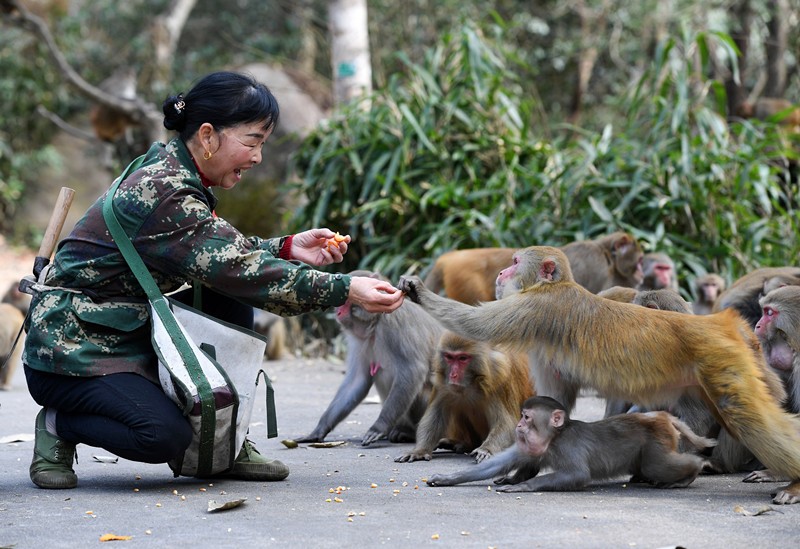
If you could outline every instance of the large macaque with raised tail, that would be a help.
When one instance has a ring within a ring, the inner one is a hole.
[[[617,232],[592,240],[576,241],[561,247],[571,264],[575,281],[594,293],[613,286],[636,287],[642,282],[643,275],[641,267],[642,251],[638,242],[628,233]],[[496,300],[495,282],[499,271],[511,263],[515,248],[476,248],[447,252],[439,257],[424,282],[431,290],[463,303],[475,304]]]
[[[400,462],[408,462],[431,459],[435,449],[442,448],[473,455],[478,463],[498,453],[513,443],[513,432],[521,404],[533,393],[527,360],[524,353],[507,353],[486,343],[466,339],[447,330],[441,339],[434,369],[434,381],[430,403],[417,428],[415,448],[394,460]]]
[[[449,329],[465,337],[527,350],[537,393],[555,398],[570,410],[578,387],[594,388],[605,398],[622,399],[653,408],[672,404],[689,389],[696,386],[724,426],[773,471],[793,480],[776,494],[775,503],[800,503],[800,420],[784,411],[770,394],[762,358],[746,334],[756,337],[735,312],[699,316],[651,309],[597,297],[574,282],[568,260],[560,249],[549,247],[529,247],[514,254],[513,264],[498,275],[500,300],[474,307],[444,298],[427,290],[418,277],[405,277],[400,284],[405,293]]]
[[[382,402],[381,413],[362,439],[362,445],[368,445],[386,437],[391,442],[410,442],[414,440],[416,428],[427,406],[431,388],[429,378],[437,347],[443,328],[416,304],[407,300],[391,314],[370,313],[349,300],[336,309],[336,320],[341,325],[347,341],[346,370],[345,377],[331,402],[311,434],[296,438],[296,442],[321,442],[366,396],[374,383]],[[378,274],[365,271],[353,271],[353,275],[380,278]]]
[[[535,491],[566,491],[583,489],[593,481],[601,481],[628,474],[638,481],[648,482],[660,488],[686,487],[693,482],[706,462],[695,454],[678,452],[678,441],[682,436],[698,449],[714,446],[714,441],[695,435],[687,425],[664,411],[619,415],[591,423],[572,420],[562,404],[549,397],[532,397],[523,404],[520,419],[515,429],[516,443],[494,459],[450,475],[432,475],[427,482],[433,486],[447,486],[504,475],[497,483],[506,484],[497,491],[510,492]],[[542,468],[552,471],[538,476]]]

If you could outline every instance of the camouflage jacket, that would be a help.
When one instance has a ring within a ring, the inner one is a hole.
[[[157,142],[148,151],[141,167],[127,176],[114,197],[115,213],[163,293],[169,293],[187,282],[197,281],[250,305],[283,315],[291,315],[343,304],[349,292],[350,276],[322,272],[300,262],[281,259],[281,249],[288,237],[266,239],[247,237],[214,213],[216,198],[201,182],[200,174],[183,142],[177,138],[166,145]],[[109,234],[102,213],[105,194],[94,203],[58,247],[45,283],[48,288],[32,299],[23,360],[31,368],[65,375],[88,376],[131,371],[157,380],[156,361],[150,339],[149,306],[143,291]]]

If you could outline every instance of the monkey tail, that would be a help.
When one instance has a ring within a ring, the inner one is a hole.
[[[671,415],[670,416],[670,420],[672,424],[687,441],[699,450],[712,447],[717,445],[717,440],[700,436],[693,432],[691,428],[685,423],[676,417]]]

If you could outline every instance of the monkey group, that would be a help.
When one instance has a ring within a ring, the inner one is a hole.
[[[378,419],[360,441],[366,446],[381,439],[415,444],[396,458],[397,463],[433,459],[439,451],[471,454],[476,464],[458,473],[430,476],[430,484],[441,486],[495,477],[505,491],[577,490],[593,482],[624,474],[660,487],[688,486],[700,472],[746,472],[745,482],[789,482],[774,494],[774,503],[800,503],[800,335],[800,267],[757,269],[726,287],[726,281],[714,272],[694,278],[691,304],[680,295],[675,262],[665,253],[645,253],[630,234],[618,232],[593,240],[578,241],[561,247],[489,248],[451,251],[437,258],[424,282],[417,276],[402,277],[398,285],[408,297],[401,308],[391,315],[372,315],[347,302],[335,312],[348,344],[345,379],[314,430],[297,441],[321,441],[365,396],[374,383],[383,401]],[[591,424],[569,419],[579,393],[588,388],[607,400],[605,419]]]

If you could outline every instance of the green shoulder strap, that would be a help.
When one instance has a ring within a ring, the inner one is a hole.
[[[195,355],[192,347],[184,335],[169,307],[168,302],[159,289],[152,276],[116,217],[113,205],[113,198],[121,182],[142,164],[144,155],[133,161],[111,187],[103,205],[103,215],[112,237],[146,294],[153,310],[157,314],[176,346],[191,378],[197,389],[201,407],[201,422],[199,444],[198,472],[202,474],[201,467],[206,466],[210,472],[212,462],[216,417],[214,397],[210,386]],[[187,415],[194,405],[194,401],[190,400],[184,403],[183,414]]]

